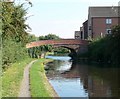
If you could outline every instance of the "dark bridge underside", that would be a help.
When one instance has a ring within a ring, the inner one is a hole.
[[[61,47],[69,49],[71,52],[69,55],[74,61],[77,55],[77,53],[75,49],[71,48],[68,46],[69,47],[62,45],[54,45],[54,47]]]

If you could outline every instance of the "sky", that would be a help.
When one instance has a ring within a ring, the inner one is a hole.
[[[117,6],[119,1],[120,0],[31,0],[33,7],[30,7],[28,11],[28,16],[32,16],[28,18],[27,23],[32,29],[30,33],[33,34],[34,34],[37,36],[42,36],[50,34],[54,34],[62,38],[74,38],[74,33],[75,31],[79,31],[81,26],[82,26],[82,23],[86,21],[88,17],[88,10],[89,6]],[[26,6],[28,6],[27,4]]]

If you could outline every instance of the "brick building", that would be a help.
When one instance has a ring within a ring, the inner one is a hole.
[[[86,20],[83,24],[83,29],[84,39],[87,39],[88,37],[88,20]]]
[[[111,33],[111,29],[114,25],[118,25],[118,20],[120,17],[118,17],[118,8],[117,6],[113,7],[112,6],[109,6],[105,7],[89,7],[88,16],[88,38],[94,38],[92,39],[97,38],[98,38],[106,35]]]

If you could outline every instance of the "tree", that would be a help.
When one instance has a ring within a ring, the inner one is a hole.
[[[3,20],[3,29],[2,38],[5,39],[9,37],[16,41],[16,42],[20,42],[24,45],[26,44],[27,40],[28,32],[27,34],[26,30],[29,29],[31,28],[26,24],[25,23],[26,19],[27,21],[27,17],[25,17],[27,14],[27,10],[23,8],[23,5],[25,4],[18,5],[16,6],[12,3],[8,3],[4,2],[3,5],[3,14],[2,12]]]
[[[2,29],[2,44],[3,42],[2,50],[3,54],[2,56],[2,60],[3,68],[5,68],[5,66],[9,66],[10,64],[25,58],[27,54],[27,52],[25,48],[26,41],[27,43],[28,41],[28,33],[25,31],[30,27],[24,23],[27,19],[26,14],[27,14],[27,10],[23,8],[23,4],[18,5],[14,5],[14,3],[11,3],[3,2],[2,5],[3,6],[2,11],[2,24],[3,22]]]
[[[38,37],[34,36],[36,35],[30,34],[28,36],[28,42],[38,41]]]
[[[111,51],[111,58],[112,62],[119,65],[120,63],[120,25],[116,25],[118,26],[114,26],[112,30],[112,34],[110,36],[110,41],[109,48]],[[112,45],[112,46],[111,47],[111,45]]]
[[[39,40],[45,40],[45,37],[43,36],[39,36]]]
[[[47,34],[49,35],[41,36],[40,35],[39,40],[49,40],[56,39],[60,39],[60,37],[55,35],[56,34]]]

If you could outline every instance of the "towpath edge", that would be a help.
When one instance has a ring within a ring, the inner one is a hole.
[[[18,97],[31,97],[30,92],[30,88],[29,83],[30,85],[29,78],[29,70],[33,63],[37,61],[38,60],[35,60],[31,62],[25,67],[24,72],[23,79],[20,86],[20,89]]]

